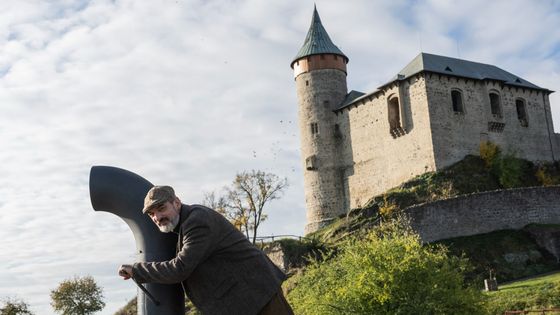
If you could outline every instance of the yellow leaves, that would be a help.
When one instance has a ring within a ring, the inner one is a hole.
[[[486,168],[491,168],[495,160],[499,157],[500,153],[500,151],[499,147],[495,144],[489,141],[485,141],[481,142],[479,147],[480,157],[484,160]]]
[[[420,239],[401,221],[384,222],[365,237],[344,243],[339,250],[338,255],[325,262],[315,261],[301,277],[296,287],[290,292],[289,296],[297,314],[307,315],[354,314],[478,314],[480,291],[466,288],[460,270],[465,261],[449,257],[445,248],[436,246],[422,246]]]

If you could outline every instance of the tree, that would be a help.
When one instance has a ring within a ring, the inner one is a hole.
[[[86,276],[81,278],[77,277],[63,281],[59,285],[55,290],[51,291],[51,304],[55,311],[60,313],[63,315],[89,315],[101,310],[105,307],[105,303],[103,300],[102,288],[97,285],[92,276]]]
[[[464,280],[464,272],[469,268],[465,259],[449,255],[445,246],[423,245],[419,237],[402,221],[383,223],[365,235],[355,237],[345,243],[325,261],[314,260],[301,277],[294,280],[296,284],[288,296],[298,315],[361,314],[483,314],[483,296],[479,289],[467,285]]]
[[[204,193],[204,198],[202,204],[210,208],[215,210],[221,214],[229,220],[234,226],[240,230],[243,228],[241,223],[243,221],[240,215],[233,211],[229,208],[225,196],[219,196],[214,192]]]
[[[273,200],[278,199],[283,191],[288,185],[286,178],[281,178],[274,174],[256,170],[246,171],[237,174],[232,184],[224,188],[225,192],[225,196],[217,197],[214,192],[206,194],[203,203],[223,214],[236,227],[255,243],[258,229],[261,223],[265,221],[267,216],[263,211],[266,204]]]
[[[29,309],[29,305],[23,301],[21,300],[11,300],[9,299],[5,301],[3,305],[0,309],[0,315],[33,315],[33,314]]]

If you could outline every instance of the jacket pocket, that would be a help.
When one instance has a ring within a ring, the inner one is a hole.
[[[228,277],[215,287],[214,292],[214,297],[218,299],[222,298],[225,294],[229,292],[237,283],[237,281],[232,277]]]

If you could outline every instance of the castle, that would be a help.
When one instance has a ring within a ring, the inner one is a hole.
[[[554,161],[560,156],[560,134],[554,134],[549,98],[552,91],[540,87],[495,66],[421,52],[393,78],[372,92],[348,91],[346,82],[348,57],[332,42],[322,24],[318,12],[314,8],[311,24],[303,45],[292,62],[299,105],[299,119],[302,158],[304,166],[304,184],[307,213],[306,233],[315,231],[351,209],[363,206],[370,198],[425,172],[440,170],[462,159],[469,154],[478,154],[480,141],[490,141],[521,158],[534,161]]]

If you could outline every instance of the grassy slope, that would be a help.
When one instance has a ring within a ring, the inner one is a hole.
[[[499,285],[499,291],[491,292],[487,292],[488,300],[488,308],[490,314],[501,314],[508,310],[519,310],[555,308],[560,308],[560,271],[552,274],[511,283],[503,285]],[[553,314],[559,314],[559,312]]]
[[[355,209],[346,217],[341,218],[330,225],[307,236],[335,246],[348,235],[362,232],[377,222],[384,215],[391,215],[411,205],[449,198],[457,195],[501,189],[505,188],[500,179],[500,172],[494,168],[488,167],[483,159],[477,156],[466,156],[463,160],[439,172],[432,172],[421,175],[371,199],[367,206],[362,209]],[[501,282],[549,271],[559,267],[553,257],[537,245],[533,239],[524,231],[498,231],[491,233],[442,241],[455,256],[465,254],[471,261],[476,269],[468,277],[480,283],[491,267],[496,271]],[[541,168],[523,160],[518,160],[520,167],[516,172],[520,181],[517,186],[534,186],[543,185],[536,174],[541,169],[545,170],[546,177],[553,180],[546,184],[558,184],[560,178],[558,165],[547,165]]]

